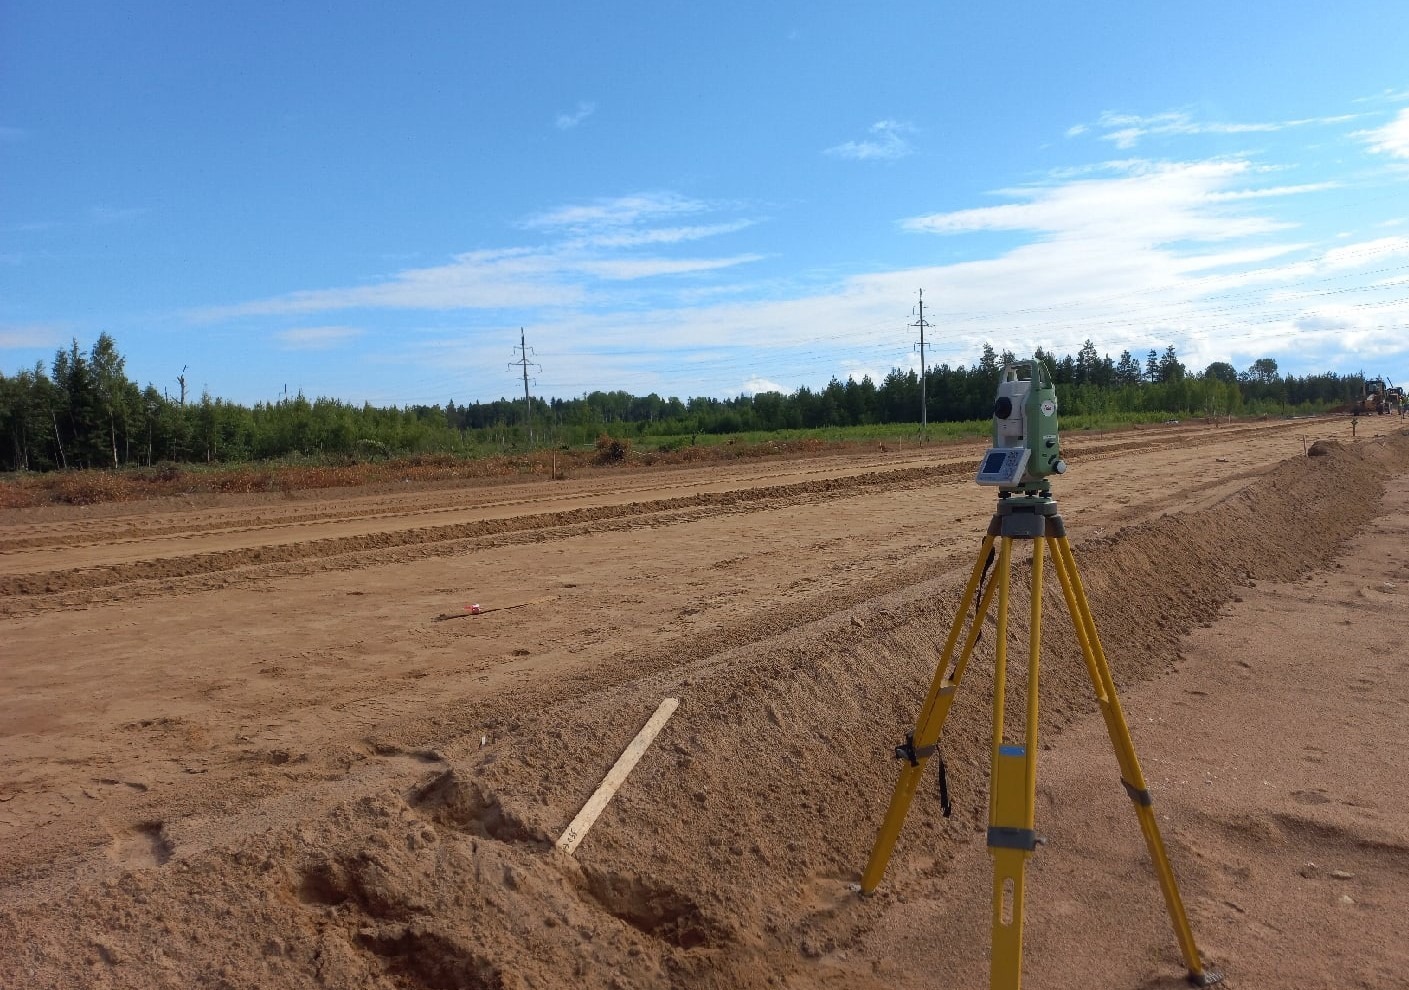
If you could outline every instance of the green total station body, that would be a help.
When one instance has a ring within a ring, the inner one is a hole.
[[[993,446],[986,452],[976,479],[978,483],[1033,494],[1049,490],[1047,476],[1065,473],[1067,466],[1061,455],[1058,427],[1056,390],[1046,366],[1036,358],[1006,363],[1000,374],[993,416]]]

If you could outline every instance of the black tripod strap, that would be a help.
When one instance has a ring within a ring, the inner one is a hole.
[[[941,807],[943,816],[947,818],[951,816],[952,808],[947,780],[947,768],[942,752],[939,756],[938,778]]]
[[[942,753],[937,744],[919,747],[915,745],[913,734],[907,734],[905,743],[894,748],[894,758],[904,760],[914,767],[919,767],[919,759],[926,759],[938,753],[939,758],[938,775],[941,806],[944,817],[950,817],[952,811],[947,780],[947,766]]]
[[[974,613],[975,621],[980,620],[979,607],[983,597],[984,587],[989,570],[996,558],[996,548],[991,546],[982,568],[974,599]],[[976,644],[982,641],[982,627],[980,626],[974,642]]]

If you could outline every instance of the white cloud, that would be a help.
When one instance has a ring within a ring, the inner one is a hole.
[[[358,328],[346,326],[330,325],[292,328],[276,333],[275,337],[286,350],[324,350],[332,348],[363,335],[364,331]]]
[[[914,132],[912,125],[892,120],[881,120],[872,125],[869,130],[871,138],[860,141],[849,141],[825,149],[824,153],[836,157],[858,160],[888,160],[900,158],[910,154],[912,149],[905,135]]]
[[[651,244],[666,244],[697,240],[739,231],[754,225],[755,221],[745,219],[725,223],[685,227],[663,228],[596,234],[582,239],[579,243],[588,244],[604,247],[627,247]]]
[[[1234,122],[1198,121],[1187,110],[1173,110],[1146,116],[1105,111],[1093,126],[1103,132],[1098,137],[1122,149],[1132,148],[1144,138],[1154,136],[1218,134],[1267,133],[1302,127],[1334,124],[1354,119],[1359,115],[1352,114],[1278,121],[1240,123]],[[1084,124],[1077,124],[1067,130],[1067,137],[1073,137],[1086,133],[1092,128]]]
[[[1083,179],[1051,185],[1005,190],[1001,194],[1027,201],[916,217],[903,221],[902,227],[911,231],[952,234],[980,231],[1029,231],[1068,241],[1086,240],[1106,245],[1160,245],[1189,240],[1199,241],[1224,240],[1272,232],[1286,224],[1243,212],[1223,203],[1256,196],[1259,190],[1229,188],[1252,173],[1251,163],[1234,159],[1188,163],[1126,162],[1123,166],[1126,175],[1112,179]]]
[[[742,395],[750,396],[772,392],[785,393],[790,391],[777,383],[759,376],[753,376],[743,383],[739,390]]]
[[[711,224],[653,226],[658,222],[717,210],[719,206],[667,192],[649,192],[620,197],[599,199],[589,203],[563,206],[528,217],[519,224],[522,228],[563,234],[569,237],[567,244],[574,247],[624,248],[648,245],[672,244],[703,239],[736,232],[754,225],[757,221],[744,218]]]
[[[579,231],[628,226],[662,218],[705,212],[711,208],[707,203],[666,192],[649,192],[619,197],[599,199],[590,203],[565,206],[532,216],[523,221],[521,225],[528,229],[566,229]]]
[[[578,271],[604,279],[615,280],[629,280],[664,275],[677,275],[719,270],[759,260],[763,257],[757,254],[745,254],[731,257],[696,259],[667,259],[663,258],[617,259],[579,262],[575,267]]]
[[[1208,198],[1212,201],[1226,201],[1267,198],[1280,196],[1299,195],[1304,193],[1325,191],[1340,188],[1340,182],[1328,181],[1319,183],[1312,183],[1290,186],[1268,187],[1253,189],[1244,189],[1210,193]]]
[[[1326,269],[1343,269],[1363,266],[1367,259],[1373,259],[1377,264],[1394,257],[1401,257],[1409,255],[1409,237],[1399,236],[1391,236],[1368,241],[1345,247],[1332,249],[1324,254],[1322,264]]]
[[[1386,154],[1396,158],[1409,159],[1409,108],[1400,111],[1394,119],[1380,128],[1357,132],[1355,136],[1365,141],[1372,152]]]
[[[561,130],[573,129],[596,112],[596,103],[583,101],[578,103],[577,108],[572,113],[560,113],[555,119],[555,126]]]
[[[1409,101],[1409,90],[1399,90],[1385,89],[1381,93],[1366,97],[1358,98],[1352,102],[1361,103],[1400,102]]]

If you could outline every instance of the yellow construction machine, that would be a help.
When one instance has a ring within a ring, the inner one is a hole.
[[[1385,389],[1386,412],[1393,413],[1402,413],[1407,403],[1405,388],[1391,384]]]
[[[1363,396],[1353,405],[1352,414],[1356,416],[1374,413],[1382,415],[1392,408],[1391,404],[1386,395],[1387,385],[1383,378],[1365,379],[1363,386]]]

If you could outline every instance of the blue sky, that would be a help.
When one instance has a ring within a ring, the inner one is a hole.
[[[534,393],[570,397],[595,389],[724,396],[914,367],[916,292],[924,290],[929,361],[971,364],[987,340],[1000,350],[1074,352],[1087,337],[1113,356],[1173,344],[1191,367],[1272,356],[1290,373],[1332,370],[1409,378],[1409,5],[1400,1],[1280,2],[734,3],[181,3],[6,0],[0,7],[0,370],[11,373],[106,330],[117,339],[130,378],[175,392],[183,367],[192,389],[250,404],[295,391],[381,405],[478,401],[522,393],[510,363],[521,325],[535,354]]]

